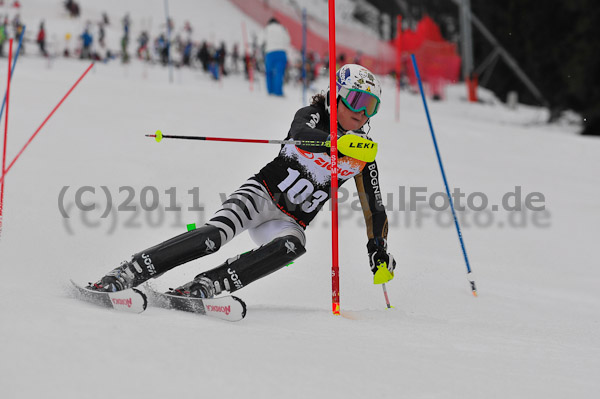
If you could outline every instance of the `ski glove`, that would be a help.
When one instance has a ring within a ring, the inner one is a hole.
[[[367,244],[367,248],[369,255],[369,259],[371,270],[374,275],[374,284],[381,284],[390,281],[394,276],[394,270],[396,266],[396,262],[391,254],[387,252],[387,243],[385,239],[381,237],[376,237],[369,240]]]

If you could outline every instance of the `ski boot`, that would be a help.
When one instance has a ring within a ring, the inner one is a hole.
[[[251,251],[226,260],[222,265],[197,275],[192,281],[176,289],[171,289],[166,293],[171,295],[201,298],[211,298],[225,291],[231,293],[240,289],[254,281],[272,273],[291,262],[306,252],[305,248],[298,237],[288,235],[275,238],[271,242]]]
[[[134,287],[152,278],[156,278],[177,266],[219,250],[221,240],[219,230],[213,226],[205,225],[195,230],[189,231],[143,251],[133,255],[130,261],[123,262],[120,266],[110,272],[97,282],[89,285],[88,289],[113,292],[124,290]]]
[[[166,294],[177,296],[191,297],[196,298],[204,298],[202,299],[212,298],[216,295],[221,293],[221,290],[217,291],[213,282],[213,281],[206,277],[202,273],[194,278],[194,280],[174,289],[169,289]]]
[[[90,283],[87,288],[93,290],[109,292],[115,292],[120,291],[134,287],[144,282],[150,278],[139,266],[137,262],[123,261],[120,266],[114,269],[108,273],[97,282],[92,284]]]

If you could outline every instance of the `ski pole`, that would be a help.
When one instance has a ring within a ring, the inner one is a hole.
[[[156,134],[147,134],[144,136],[154,138],[158,143],[163,139],[177,139],[192,140],[215,141],[228,142],[251,143],[281,144],[289,144],[307,146],[323,146],[330,147],[330,141],[318,141],[296,140],[278,140],[256,139],[230,138],[217,137],[195,136],[169,135],[163,135],[161,131],[157,130]]]
[[[475,283],[471,276],[472,271],[471,270],[458,219],[457,218],[452,198],[450,194],[449,187],[443,165],[440,153],[431,120],[419,72],[416,59],[414,54],[411,54],[412,61],[417,79],[429,126],[442,176],[454,220],[455,225],[466,265],[467,271],[467,278],[470,284],[471,289],[474,296],[477,296],[477,291]]]
[[[386,303],[388,309],[392,307],[389,300],[385,283],[383,283],[382,286],[385,299]]]

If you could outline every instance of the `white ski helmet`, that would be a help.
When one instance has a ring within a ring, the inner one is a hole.
[[[357,64],[346,64],[337,71],[336,75],[337,101],[341,98],[346,106],[354,112],[364,111],[366,116],[370,118],[378,112],[380,104],[381,88],[381,84],[377,77],[366,68]],[[330,113],[329,94],[329,89],[326,96],[326,109]]]

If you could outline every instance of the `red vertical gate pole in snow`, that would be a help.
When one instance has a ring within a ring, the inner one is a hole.
[[[12,53],[13,43],[13,39],[11,38],[9,42],[8,70],[7,88],[6,95],[6,104],[5,123],[3,147],[2,170],[2,175],[4,175],[6,168],[7,137],[8,122],[9,110],[9,97],[10,93],[11,71]],[[3,208],[4,188],[5,184],[4,178],[0,184],[0,236],[2,232],[3,216]]]
[[[340,315],[339,267],[338,228],[338,200],[337,135],[337,110],[336,59],[335,24],[335,0],[329,0],[329,66],[330,88],[329,92],[330,98],[330,141],[331,145],[330,149],[331,159],[331,192],[332,214],[332,309],[334,315]]]

